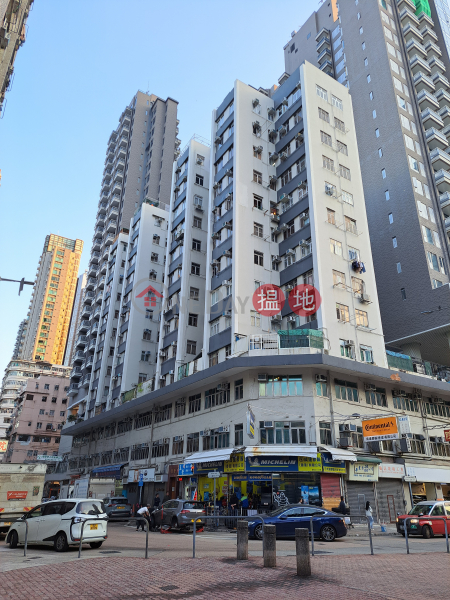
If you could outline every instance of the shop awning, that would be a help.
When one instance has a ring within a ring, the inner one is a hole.
[[[328,453],[332,455],[332,459],[338,461],[349,461],[354,462],[358,460],[357,456],[353,452],[343,449],[320,445],[320,451]]]
[[[318,450],[316,446],[310,446],[290,445],[286,444],[286,445],[246,446],[244,451],[245,457],[252,456],[273,456],[302,457],[317,458],[317,454]]]
[[[226,449],[221,449],[201,452],[197,452],[189,456],[184,459],[184,464],[204,462],[209,462],[218,461],[229,460],[231,455],[235,450],[234,448],[224,448]]]
[[[121,469],[126,463],[120,463],[122,464],[100,466],[95,468],[91,471],[91,475],[95,475],[98,477],[103,477],[120,478]]]
[[[378,458],[374,457],[362,456],[357,456],[357,461],[360,462],[374,463],[378,464],[382,463],[382,460]]]

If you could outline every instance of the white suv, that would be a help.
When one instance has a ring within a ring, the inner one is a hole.
[[[20,544],[25,544],[26,522],[28,526],[27,544],[52,545],[57,552],[66,551],[70,545],[79,545],[82,521],[88,519],[84,526],[83,533],[83,542],[89,543],[92,548],[99,548],[107,537],[107,515],[102,501],[90,499],[69,499],[52,501],[39,505],[12,524],[7,534],[6,541],[11,548],[15,548]]]

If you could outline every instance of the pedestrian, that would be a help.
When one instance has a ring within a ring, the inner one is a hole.
[[[145,506],[144,506],[137,511],[137,517],[145,518],[149,523],[149,507]],[[144,521],[141,519],[137,521],[137,527],[136,531],[140,531],[139,530],[141,526],[143,532],[144,530],[145,532]]]
[[[235,492],[232,493],[230,500],[230,507],[232,511],[236,511],[238,506],[239,501]]]
[[[373,511],[369,501],[367,501],[366,504],[366,517],[368,517],[370,529],[373,530],[373,525],[374,521],[373,516]]]
[[[161,501],[159,497],[159,493],[156,493],[153,503],[153,508],[154,510],[158,510],[160,505]]]
[[[347,511],[346,510],[346,506],[344,498],[344,496],[341,496],[340,498],[339,511],[341,514],[345,515]]]
[[[299,502],[300,504],[304,504],[304,500],[302,496],[300,496]]]

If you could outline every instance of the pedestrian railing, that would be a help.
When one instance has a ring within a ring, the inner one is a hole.
[[[0,518],[0,522],[15,522],[19,520],[19,519],[27,514],[26,512],[20,513],[14,512],[16,513],[6,513],[2,512]],[[28,539],[28,523],[26,518],[24,519],[25,527],[25,537],[24,552],[24,556],[26,556]]]
[[[236,521],[238,517],[234,516],[214,515],[216,516],[207,516],[195,519],[192,520],[193,524],[193,558],[195,558],[196,538],[196,528],[197,522],[202,522],[209,520],[213,521],[224,520],[231,520]],[[258,515],[253,515],[252,518],[259,519],[264,523],[262,516]],[[247,526],[248,528],[248,523]]]
[[[449,543],[448,530],[448,520],[444,517],[431,517],[428,519],[430,527],[432,527],[432,522],[435,521],[442,520],[444,523],[445,532],[446,544],[447,553],[450,553]],[[416,516],[405,517],[404,522],[405,540],[406,544],[407,554],[410,554],[408,535],[407,526],[407,522],[419,517]]]
[[[89,518],[77,517],[82,519],[83,520],[79,521],[81,524],[81,528],[79,544],[78,558],[82,557],[81,556],[81,551],[83,539],[83,533],[85,524],[90,521],[97,521],[95,522],[102,521],[108,521],[108,519],[102,518],[97,518],[93,517]],[[72,523],[76,522],[75,521],[75,516],[72,520]]]

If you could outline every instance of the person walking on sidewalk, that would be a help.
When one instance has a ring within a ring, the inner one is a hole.
[[[344,496],[341,496],[340,498],[339,511],[341,514],[346,515],[346,506],[344,498]]]
[[[144,506],[138,510],[136,515],[139,519],[139,517],[144,518],[149,522],[149,515],[150,517],[149,511],[149,507],[145,506]],[[143,520],[138,520],[137,523],[137,527],[136,531],[139,531],[140,527],[142,528],[142,531],[145,531],[144,522]]]
[[[373,516],[373,511],[369,501],[367,501],[366,504],[366,509],[365,514],[366,512],[366,517],[368,517],[369,521],[369,525],[371,530],[373,530],[373,525],[374,521]]]
[[[159,493],[156,493],[153,503],[153,510],[158,510],[161,502],[159,495]]]

